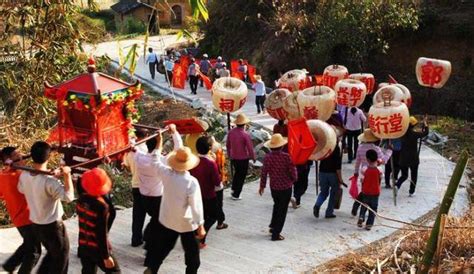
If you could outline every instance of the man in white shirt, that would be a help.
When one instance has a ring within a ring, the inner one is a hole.
[[[143,242],[143,234],[142,234],[146,213],[143,203],[141,195],[139,189],[139,180],[136,168],[136,164],[134,159],[136,152],[131,151],[126,154],[123,161],[123,165],[129,169],[131,173],[132,177],[131,183],[132,185],[133,205],[132,218],[132,236],[131,243],[132,247],[140,246]],[[140,141],[142,139],[146,137],[146,132],[142,130],[137,129],[135,133],[136,137],[136,141]],[[147,153],[147,148],[145,143],[135,146],[135,149],[143,153]]]
[[[149,66],[150,73],[153,80],[155,79],[155,72],[156,66],[158,63],[158,58],[156,54],[157,53],[154,53],[152,48],[151,47],[148,49],[149,53],[147,57],[146,62]]]
[[[29,172],[24,172],[20,175],[18,187],[19,192],[24,194],[30,210],[30,219],[33,223],[33,228],[41,243],[47,251],[47,253],[40,265],[38,273],[66,274],[68,270],[69,250],[69,240],[62,219],[64,213],[61,201],[68,203],[74,201],[74,190],[72,182],[71,171],[70,167],[62,167],[61,170],[64,180],[64,185],[57,179],[51,176]],[[31,149],[31,155],[33,162],[33,167],[37,170],[48,171],[47,166],[51,150],[50,145],[45,142],[39,141],[34,143]],[[59,175],[59,171],[55,172]]]
[[[148,241],[155,236],[156,227],[157,227],[161,201],[163,192],[162,176],[158,173],[157,168],[158,165],[165,162],[165,157],[161,153],[161,149],[158,149],[158,145],[156,137],[146,141],[147,152],[141,152],[137,150],[134,156],[134,162],[135,162],[137,178],[139,182],[139,190],[144,209],[151,218],[149,223],[144,230],[143,240]],[[175,149],[182,145],[182,140],[180,135],[175,131],[172,136],[175,145]]]
[[[190,149],[179,144],[180,148],[172,152],[167,158],[167,164],[162,163],[161,161],[157,162],[156,169],[163,181],[163,196],[159,218],[159,224],[155,239],[151,242],[147,254],[148,260],[144,260],[147,267],[144,273],[157,273],[163,261],[174,247],[179,236],[185,253],[186,273],[196,273],[200,265],[199,248],[196,238],[201,239],[205,236],[203,209],[200,187],[196,178],[192,177],[188,171],[199,164],[199,158],[192,153]],[[156,139],[158,144],[157,150],[161,152],[162,144],[162,139],[160,134]],[[173,134],[177,133],[174,125],[170,125],[170,129]]]

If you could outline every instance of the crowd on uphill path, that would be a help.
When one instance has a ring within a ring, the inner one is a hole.
[[[184,250],[187,273],[196,273],[200,265],[199,250],[206,247],[206,238],[212,226],[217,223],[217,230],[228,228],[223,210],[223,189],[227,181],[226,159],[223,149],[215,140],[204,133],[186,137],[185,146],[174,125],[169,125],[175,149],[166,156],[162,156],[162,139],[161,134],[136,147],[124,157],[123,165],[130,169],[132,176],[133,212],[131,245],[137,247],[145,242],[146,256],[144,261],[145,273],[157,273],[164,260],[180,238]],[[8,213],[23,239],[23,243],[3,265],[4,270],[11,273],[19,266],[19,273],[30,273],[40,258],[42,244],[47,252],[38,269],[38,273],[67,273],[69,258],[69,240],[62,220],[63,212],[61,201],[68,203],[75,199],[70,167],[65,166],[55,171],[55,176],[13,169],[12,163],[23,164],[22,154],[14,147],[4,147],[1,151],[1,159],[4,166],[0,173],[0,197],[5,200]],[[411,117],[409,130],[399,141],[382,145],[368,128],[352,140],[355,158],[355,174],[359,179],[362,189],[357,199],[368,205],[370,209],[366,220],[367,207],[361,207],[357,225],[370,230],[374,222],[383,176],[380,166],[388,163],[391,157],[398,160],[394,167],[395,178],[401,170],[402,175],[397,180],[396,187],[400,188],[411,171],[410,196],[415,193],[417,170],[419,162],[417,140],[428,133],[428,126],[424,120],[421,132],[415,131],[416,119]],[[96,273],[99,268],[107,273],[121,273],[108,236],[114,217],[113,206],[108,196],[113,184],[104,170],[95,168],[84,173],[76,185],[78,222],[79,226],[78,252],[84,273]],[[274,134],[264,145],[271,150],[264,158],[258,194],[263,195],[269,176],[269,186],[274,203],[269,229],[272,241],[284,240],[282,233],[289,204],[297,209],[308,185],[310,162],[297,166],[293,165],[287,152],[287,126],[280,120],[274,127]],[[250,120],[243,114],[239,114],[234,121],[235,127],[229,132],[226,145],[228,155],[235,173],[232,179],[232,200],[239,201],[250,161],[255,159],[251,138],[245,129]],[[341,174],[342,154],[338,144],[331,155],[320,162],[319,169],[321,190],[313,208],[313,214],[318,219],[323,202],[329,197],[325,218],[335,218],[334,210],[337,190],[344,184]],[[51,148],[47,142],[39,141],[32,146],[30,151],[34,169],[47,171]],[[338,128],[349,122],[336,110],[329,122]],[[351,214],[357,216],[359,203],[355,201]],[[150,215],[150,220],[143,232],[145,214]],[[146,137],[146,132],[137,131],[137,140]],[[385,168],[385,178],[390,170]],[[386,180],[386,188],[391,187]],[[358,112],[350,110],[353,115]]]

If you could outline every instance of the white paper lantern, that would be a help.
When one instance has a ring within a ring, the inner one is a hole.
[[[265,108],[269,115],[274,118],[278,120],[286,120],[287,118],[287,113],[284,109],[283,107],[285,98],[291,94],[288,89],[276,89],[270,93],[265,101]]]
[[[396,101],[392,101],[388,102],[382,102],[375,104],[370,108],[369,113],[369,126],[375,136],[381,139],[394,139],[402,137],[406,132],[409,126],[409,111],[407,106],[403,103]]]
[[[287,89],[292,92],[304,89],[306,81],[306,71],[297,69],[293,70],[291,70],[283,74],[281,78],[278,81],[278,87]]]
[[[323,80],[323,85],[330,87],[330,88],[334,89],[336,83],[340,80],[347,78],[349,74],[348,70],[345,66],[339,65],[330,65],[325,68],[323,73],[323,77],[322,82]]]
[[[306,89],[299,93],[297,99],[301,115],[307,119],[318,119],[324,121],[328,120],[331,116],[335,108],[336,104],[336,95],[335,91],[330,88],[326,86],[314,86]]]
[[[364,83],[358,80],[350,79],[342,79],[344,80],[339,80],[336,84],[334,89],[337,95],[337,104],[349,107],[358,107],[364,102],[366,95],[366,87]]]
[[[411,93],[407,87],[401,84],[397,83],[396,84],[386,83],[385,82],[379,84],[379,87],[385,87],[390,85],[393,86],[397,87],[402,91],[403,95],[404,98],[401,100],[400,101],[404,103],[409,107],[411,106],[412,102],[412,100]],[[380,100],[376,102],[381,102]],[[374,97],[375,99],[375,96]]]
[[[226,113],[230,113],[234,112],[238,110],[245,104],[248,92],[247,87],[245,83],[239,79],[231,77],[223,77],[218,79],[213,83],[212,92],[212,101],[215,108],[221,112]]]
[[[317,143],[317,145],[315,149],[308,159],[317,161],[322,160],[330,156],[334,150],[336,146],[337,142],[337,137],[334,128],[327,123],[320,120],[308,120],[307,124],[313,136]]]
[[[451,73],[451,62],[444,60],[421,57],[417,60],[416,67],[416,74],[418,82],[422,86],[435,88],[439,89],[439,88],[443,87],[449,78]]]
[[[301,91],[296,91],[287,96],[284,100],[283,107],[287,114],[287,119],[290,120],[301,118],[302,116],[300,112],[298,103],[298,99],[297,99],[300,92]]]
[[[369,73],[354,73],[349,75],[349,78],[352,79],[358,80],[362,82],[366,85],[367,93],[368,95],[373,93],[375,89],[375,78],[373,74]]]

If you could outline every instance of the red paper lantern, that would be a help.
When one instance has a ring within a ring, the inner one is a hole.
[[[242,81],[236,78],[230,77],[223,77],[216,80],[215,81],[212,88],[212,101],[215,108],[221,112],[226,113],[230,113],[234,112],[238,110],[245,104],[248,92],[246,84]]]
[[[297,69],[293,70],[291,70],[283,74],[282,76],[278,81],[278,88],[283,88],[287,89],[292,92],[294,91],[303,90],[306,86],[306,71]]]
[[[371,107],[369,111],[369,126],[375,136],[381,139],[394,139],[402,137],[406,132],[409,126],[409,111],[407,106],[403,103],[395,101],[386,101],[375,104]]]
[[[293,164],[298,165],[306,163],[313,152],[317,144],[307,124],[306,123],[306,119],[302,118],[301,119],[295,120],[288,122],[288,150]]]
[[[269,115],[274,118],[278,120],[286,120],[287,118],[287,113],[284,109],[283,107],[285,98],[291,94],[288,89],[276,89],[269,94],[267,99],[265,101],[265,108]]]
[[[307,88],[301,92],[299,94],[297,98],[300,114],[307,119],[318,119],[324,121],[328,120],[331,116],[336,106],[336,95],[335,91],[330,88],[326,86],[312,86],[314,87]]]
[[[372,94],[375,88],[375,77],[370,73],[356,73],[348,75],[351,80],[352,79],[358,80],[362,82],[366,85],[367,91],[367,95]]]
[[[335,84],[340,80],[345,79],[349,76],[348,70],[345,66],[339,65],[330,65],[325,68],[323,74],[323,85],[327,86],[333,89],[335,89]]]
[[[318,120],[308,120],[306,122],[311,133],[317,144],[316,148],[313,151],[309,159],[317,161],[322,160],[330,156],[334,150],[337,143],[337,137],[336,132],[333,127],[325,122]]]
[[[416,67],[416,74],[418,82],[421,86],[430,87],[439,89],[439,88],[443,87],[449,78],[451,73],[451,63],[445,60],[435,59],[422,57],[417,60]]]
[[[405,86],[401,84],[397,83],[392,84],[390,83],[380,83],[379,87],[383,88],[384,87],[388,86],[392,86],[396,87],[400,89],[403,95],[403,99],[399,99],[399,95],[394,96],[394,97],[392,100],[400,101],[404,103],[409,107],[410,107],[412,103],[412,99],[411,94],[408,88]],[[383,101],[379,94],[377,101],[374,100],[374,102],[382,102]],[[376,96],[374,96],[374,98],[375,100]]]
[[[335,90],[337,95],[337,104],[349,107],[357,107],[361,105],[365,99],[366,95],[366,87],[364,83],[358,80],[350,79],[342,79],[337,82],[335,86]]]

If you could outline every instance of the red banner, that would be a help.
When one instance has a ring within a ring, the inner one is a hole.
[[[183,89],[185,88],[185,84],[187,76],[187,71],[183,66],[183,64],[179,63],[175,63],[173,69],[173,74],[172,85],[174,88]]]
[[[172,120],[168,120],[164,121],[164,124],[167,125],[171,124],[175,124],[176,126],[177,131],[181,134],[186,134],[199,133],[204,132],[204,128],[197,122],[195,118],[190,118],[192,119]]]
[[[210,80],[208,76],[204,75],[202,72],[198,71],[199,76],[202,78],[204,85],[205,86],[207,90],[211,90],[212,89],[212,85],[213,85],[211,80]]]
[[[232,60],[231,63],[231,76],[237,78],[241,80],[243,80],[243,75],[239,70],[238,72],[239,64],[238,60]]]
[[[255,77],[256,71],[256,67],[252,65],[248,64],[247,63],[248,70],[248,74],[251,82],[253,85],[256,81]]]

